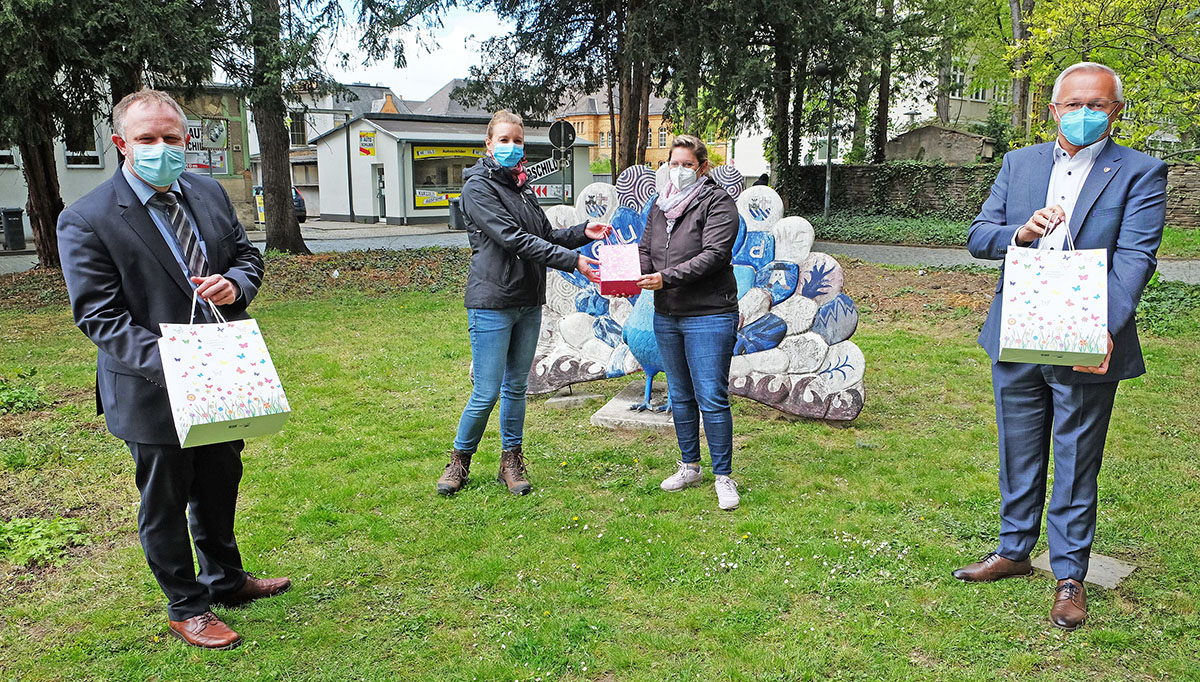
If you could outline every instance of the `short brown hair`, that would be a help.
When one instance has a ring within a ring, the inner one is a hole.
[[[502,109],[495,112],[488,124],[487,131],[487,138],[490,139],[492,137],[495,126],[499,124],[513,124],[521,126],[523,130],[524,125],[522,117],[507,110]]]
[[[113,129],[116,135],[125,138],[125,119],[128,111],[134,104],[139,103],[151,104],[156,103],[170,107],[178,113],[183,131],[187,131],[187,121],[185,113],[177,102],[168,93],[161,91],[147,88],[126,95],[114,108],[112,113]]]
[[[671,146],[672,153],[675,148],[685,148],[691,150],[696,157],[698,163],[702,170],[708,163],[709,158],[707,148],[704,142],[698,137],[686,134],[675,136]]]

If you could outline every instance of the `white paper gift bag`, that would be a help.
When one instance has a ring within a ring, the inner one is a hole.
[[[1099,366],[1107,354],[1107,293],[1108,255],[1105,249],[1076,250],[1068,232],[1066,250],[1060,251],[1009,246],[1005,263],[999,361],[1069,366]]]
[[[287,400],[258,325],[254,320],[227,322],[210,302],[210,307],[219,322],[210,324],[160,324],[162,335],[158,342],[172,411],[181,447],[190,447],[230,441],[277,432],[283,427],[290,410]],[[192,323],[196,303],[194,295]]]

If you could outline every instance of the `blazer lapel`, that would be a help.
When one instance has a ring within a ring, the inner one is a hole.
[[[1070,225],[1071,234],[1073,239],[1077,237],[1087,215],[1106,186],[1117,173],[1120,167],[1121,147],[1110,139],[1100,154],[1096,159],[1083,185],[1073,210]]]
[[[184,275],[170,248],[150,216],[148,208],[142,205],[137,196],[129,186],[122,172],[119,168],[113,180],[122,217],[134,232],[144,242],[151,253],[165,269],[171,280],[175,282],[190,299],[193,288]]]
[[[224,273],[227,264],[218,262],[220,256],[218,246],[220,238],[212,219],[212,213],[207,202],[185,173],[179,179],[182,192],[194,220],[194,227],[199,233],[204,242],[210,273]]]
[[[1053,161],[1052,152],[1055,144],[1051,142],[1036,146],[1037,153],[1031,171],[1030,179],[1026,186],[1028,192],[1027,199],[1030,209],[1026,211],[1021,211],[1019,215],[1025,215],[1026,219],[1036,211],[1046,206],[1046,198],[1049,188],[1050,178],[1053,167]]]

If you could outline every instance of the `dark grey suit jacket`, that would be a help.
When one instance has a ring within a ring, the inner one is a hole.
[[[75,323],[98,348],[96,396],[98,413],[105,414],[109,430],[124,441],[153,444],[178,444],[157,343],[161,323],[188,323],[193,289],[151,217],[119,169],[113,177],[62,211],[58,223],[58,243]],[[185,173],[178,180],[206,248],[210,271],[234,281],[240,292],[236,301],[220,309],[227,319],[247,319],[246,307],[256,294],[262,278],[263,262],[260,253],[251,245],[225,190],[211,178]]]

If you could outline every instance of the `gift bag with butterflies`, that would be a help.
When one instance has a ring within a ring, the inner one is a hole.
[[[1000,335],[1000,361],[1070,366],[1099,366],[1107,353],[1107,289],[1108,255],[1105,249],[1076,250],[1068,232],[1065,251],[1009,246],[1003,275],[1005,279],[1002,291],[1002,325]]]
[[[290,409],[278,376],[257,323],[253,320],[226,322],[214,305],[209,304],[217,323],[194,324],[195,296],[191,324],[160,324],[162,335],[158,342],[171,406],[181,447],[192,447],[270,434],[281,430],[288,416]]]

